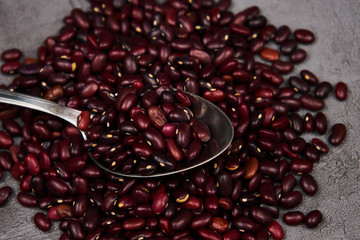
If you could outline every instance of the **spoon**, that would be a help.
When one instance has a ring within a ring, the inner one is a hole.
[[[192,161],[182,165],[181,167],[171,171],[156,173],[148,175],[132,174],[128,174],[111,170],[95,159],[89,154],[90,158],[100,167],[106,171],[119,176],[139,178],[160,177],[174,174],[189,170],[204,164],[214,159],[226,150],[232,141],[234,133],[233,127],[231,122],[224,112],[215,105],[203,98],[193,94],[186,92],[192,104],[192,108],[195,118],[202,120],[209,126],[211,133],[211,139],[203,148],[199,156]],[[11,91],[0,89],[0,103],[4,103],[32,109],[47,113],[58,117],[68,122],[77,127],[78,116],[80,115],[81,111],[60,105],[51,101]],[[85,132],[80,130],[81,133],[84,140],[88,139]]]

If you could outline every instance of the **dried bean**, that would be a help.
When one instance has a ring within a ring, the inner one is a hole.
[[[45,232],[50,230],[51,226],[51,221],[42,213],[36,213],[34,217],[34,222],[37,227],[41,230]]]
[[[304,214],[302,212],[298,211],[294,211],[292,212],[288,212],[283,215],[283,221],[287,224],[293,226],[299,225],[303,223],[305,218]]]
[[[332,128],[332,132],[328,139],[331,145],[332,144],[333,146],[337,146],[339,145],[344,141],[346,134],[346,128],[344,124],[338,123],[339,124],[335,124]]]
[[[306,215],[305,219],[305,223],[308,228],[312,228],[316,227],[321,223],[322,219],[322,213],[318,210],[313,210]]]
[[[343,101],[346,99],[347,95],[347,85],[343,82],[338,82],[335,87],[335,95],[338,100]]]
[[[5,186],[0,188],[0,207],[4,206],[6,203],[12,192],[12,188],[9,187],[9,186]]]

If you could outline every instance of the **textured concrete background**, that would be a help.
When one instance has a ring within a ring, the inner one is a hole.
[[[329,126],[339,122],[345,123],[348,128],[348,134],[346,140],[341,146],[334,148],[315,165],[313,173],[320,187],[319,192],[314,196],[305,198],[299,209],[305,212],[315,209],[321,210],[324,215],[324,222],[316,230],[309,230],[304,227],[285,227],[287,239],[296,240],[304,239],[309,240],[347,239],[354,240],[360,239],[360,146],[359,140],[360,128],[360,105],[359,101],[360,85],[360,56],[359,52],[360,42],[360,0],[319,0],[315,1],[305,0],[301,1],[295,0],[282,1],[278,0],[242,0],[232,4],[235,12],[255,4],[259,5],[264,15],[268,18],[269,22],[277,26],[286,24],[293,29],[300,28],[307,28],[313,30],[316,34],[316,43],[310,46],[303,47],[308,51],[309,57],[297,70],[308,69],[316,73],[320,80],[325,80],[335,83],[340,80],[346,82],[349,88],[348,101],[341,103],[335,100],[333,95],[326,100],[327,107],[323,110],[329,117]],[[87,7],[86,1],[66,0],[31,0],[18,0],[14,1],[0,0],[0,52],[11,47],[17,47],[24,50],[26,56],[35,56],[37,48],[48,35],[56,34],[61,25],[62,18],[69,13],[72,7]],[[50,233],[42,233],[32,224],[32,217],[38,210],[25,208],[17,204],[16,195],[19,185],[7,174],[1,182],[0,186],[9,185],[13,186],[14,191],[6,207],[0,209],[0,239],[26,239],[30,240],[41,239],[58,239],[60,234],[57,226],[53,226]],[[9,82],[9,78],[1,76],[1,82]]]

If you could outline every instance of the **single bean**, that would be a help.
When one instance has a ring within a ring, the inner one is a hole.
[[[322,219],[322,213],[318,210],[313,210],[306,215],[305,219],[305,223],[308,228],[314,228],[318,226],[321,223]]]
[[[335,95],[338,100],[343,101],[346,99],[347,95],[347,85],[343,82],[338,82],[335,87]]]
[[[51,226],[51,221],[42,213],[36,213],[34,217],[34,222],[37,227],[41,230],[45,232],[50,230]]]
[[[287,224],[292,226],[296,226],[302,224],[304,221],[305,217],[303,213],[299,211],[294,211],[292,212],[288,212],[283,215],[283,221]]]
[[[318,188],[317,182],[316,181],[311,175],[307,174],[306,174],[302,176],[299,182],[300,185],[304,192],[309,195],[313,195],[317,192]]]
[[[328,139],[331,145],[332,144],[333,146],[337,146],[339,145],[344,141],[346,134],[346,128],[344,124],[338,123],[332,126],[332,132]]]
[[[8,186],[4,186],[0,188],[0,207],[4,206],[6,203],[12,192],[12,188]]]

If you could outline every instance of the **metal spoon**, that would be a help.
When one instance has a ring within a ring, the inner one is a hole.
[[[187,93],[192,103],[192,108],[195,118],[202,120],[209,126],[212,135],[210,140],[202,150],[198,158],[183,165],[178,169],[166,172],[162,172],[149,175],[129,174],[114,171],[107,168],[100,162],[89,155],[92,160],[100,167],[106,171],[119,176],[128,177],[144,178],[165,176],[189,170],[211,161],[225,151],[230,144],[233,138],[234,132],[231,121],[228,118],[225,113],[212,103],[203,98],[193,94]],[[77,127],[78,116],[80,115],[81,111],[66,107],[47,100],[15,92],[0,89],[0,103],[5,103],[22,107],[29,108],[50,114],[61,118]],[[84,131],[80,131],[85,141],[87,137]]]

